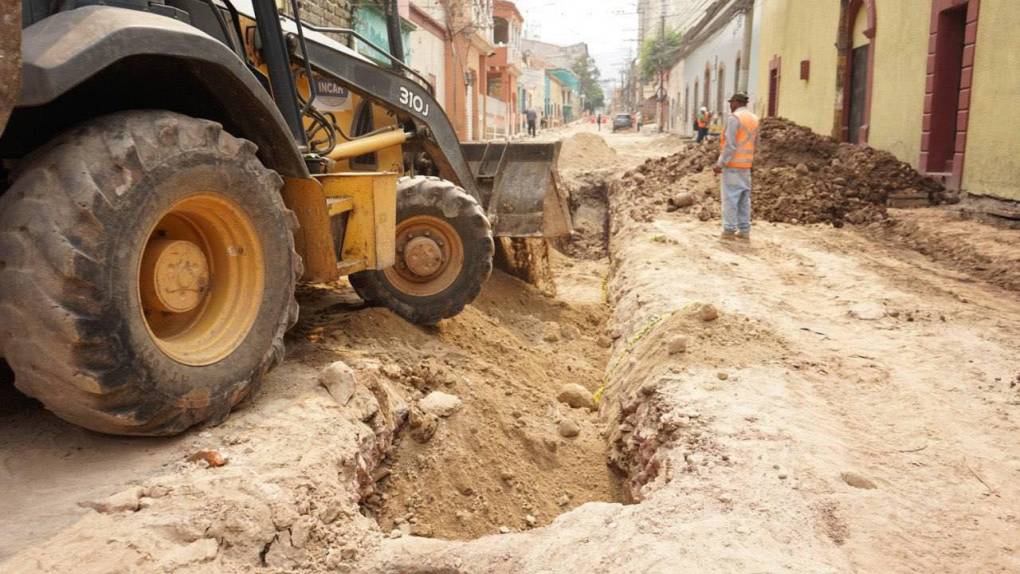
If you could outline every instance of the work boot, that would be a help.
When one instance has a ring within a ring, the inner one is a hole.
[[[736,238],[741,240],[748,241],[750,240],[750,230],[741,230],[743,231],[738,231],[736,234]]]
[[[732,240],[737,239],[738,234],[735,231],[723,230],[720,236],[720,240]]]

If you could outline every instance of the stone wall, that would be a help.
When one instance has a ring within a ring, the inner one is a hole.
[[[352,9],[350,0],[301,0],[299,4],[302,20],[316,26],[343,27],[348,29],[351,25]],[[286,14],[291,15],[290,3],[288,0],[281,11]]]

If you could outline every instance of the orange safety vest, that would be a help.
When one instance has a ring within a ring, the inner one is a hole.
[[[734,114],[739,122],[736,138],[736,153],[730,162],[726,163],[725,167],[733,169],[751,169],[755,151],[755,143],[759,122],[759,118],[746,109],[739,109]],[[721,135],[721,149],[725,150],[727,144],[725,130]]]
[[[703,129],[703,128],[707,127],[707,125],[706,121],[703,116],[699,115],[697,119],[697,125],[699,129]]]

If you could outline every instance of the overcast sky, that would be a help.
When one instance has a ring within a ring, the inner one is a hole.
[[[638,24],[637,11],[637,0],[514,0],[525,21],[525,30],[527,37],[557,44],[587,43],[591,54],[596,60],[603,78],[619,79],[620,71],[629,57],[636,56],[636,44]]]

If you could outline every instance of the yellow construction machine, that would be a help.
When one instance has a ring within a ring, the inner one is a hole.
[[[555,182],[557,144],[461,143],[428,82],[393,55],[377,48],[382,65],[347,47],[355,31],[304,25],[296,0],[285,18],[271,0],[2,0],[5,9],[0,26],[0,314],[0,355],[15,372],[15,385],[64,419],[100,432],[136,435],[172,435],[200,422],[222,420],[283,357],[283,335],[298,319],[294,293],[297,282],[334,283],[346,275],[360,296],[419,324],[433,324],[458,313],[477,296],[492,267],[495,241],[570,233],[569,213]]]

